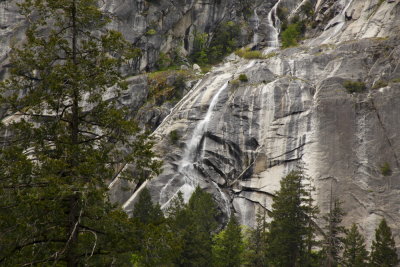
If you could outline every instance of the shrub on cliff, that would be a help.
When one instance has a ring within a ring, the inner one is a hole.
[[[287,47],[297,46],[301,35],[300,29],[298,24],[296,23],[292,24],[289,24],[285,30],[281,33],[282,45],[283,48],[289,48]]]
[[[349,93],[358,93],[362,92],[366,90],[366,86],[364,82],[357,81],[353,81],[349,80],[343,83],[343,85]]]

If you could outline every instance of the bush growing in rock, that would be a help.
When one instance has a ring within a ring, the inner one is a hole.
[[[366,86],[364,82],[355,81],[347,80],[349,81],[345,81],[343,85],[349,93],[358,93],[362,92],[366,90]]]
[[[256,50],[244,49],[243,48],[235,51],[235,54],[239,56],[240,57],[247,59],[260,59],[264,58],[261,51]]]
[[[238,79],[240,80],[238,81],[244,82],[248,82],[248,78],[246,74],[240,74]]]
[[[389,176],[391,175],[392,171],[388,162],[385,162],[380,168],[381,174],[385,176]]]
[[[146,35],[151,36],[156,34],[157,33],[156,30],[152,29],[149,29],[146,33]]]
[[[228,54],[234,51],[238,46],[238,42],[237,38],[240,34],[240,25],[232,21],[230,21],[221,24],[218,26],[209,45],[207,43],[210,36],[206,33],[196,33],[195,36],[192,55],[190,55],[190,59],[194,62],[202,66],[209,64],[215,64],[219,62]]]
[[[282,32],[281,36],[282,42],[282,47],[285,48],[296,46],[298,45],[298,42],[300,38],[301,34],[299,25],[296,23],[292,24],[289,24],[286,29]]]
[[[172,144],[177,144],[178,140],[179,142],[180,136],[177,130],[174,130],[170,132],[169,135],[170,140]]]
[[[387,86],[388,84],[389,83],[383,80],[378,80],[380,81],[377,81],[374,85],[372,89],[379,89]]]

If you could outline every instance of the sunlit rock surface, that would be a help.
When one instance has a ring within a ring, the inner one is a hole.
[[[279,188],[279,180],[294,168],[302,167],[311,178],[316,188],[315,197],[322,212],[327,212],[331,190],[343,201],[347,215],[344,223],[356,222],[370,240],[380,218],[387,217],[398,239],[400,215],[400,177],[399,173],[400,129],[400,82],[400,51],[398,31],[400,14],[400,2],[384,3],[378,8],[377,1],[342,1],[336,16],[329,21],[332,25],[321,32],[315,32],[316,37],[305,41],[301,46],[284,50],[265,48],[264,53],[269,55],[270,59],[245,60],[232,55],[206,75],[172,111],[153,135],[160,141],[155,149],[164,159],[164,169],[162,175],[146,183],[155,198],[165,209],[179,190],[187,200],[197,184],[213,193],[225,215],[235,212],[244,224],[253,225],[256,211],[261,207],[270,209],[273,195]],[[365,82],[367,90],[361,93],[349,93],[342,84],[348,80]],[[391,176],[383,176],[379,168],[387,162],[392,170]],[[177,130],[181,137],[177,145],[171,143],[169,133]],[[135,195],[123,204],[129,213],[135,200]],[[240,74],[247,74],[248,82],[237,81]],[[353,17],[345,19],[346,11],[354,9]],[[384,82],[380,88],[373,89],[380,81]]]

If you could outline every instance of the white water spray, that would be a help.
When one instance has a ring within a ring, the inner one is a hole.
[[[254,16],[255,24],[254,28],[253,43],[256,44],[259,42],[259,37],[258,32],[260,24],[259,18],[257,12],[257,8],[255,8],[254,11]]]
[[[182,191],[186,202],[198,184],[198,180],[193,177],[193,173],[195,172],[194,167],[196,152],[197,149],[205,132],[206,132],[214,110],[214,108],[218,102],[219,97],[222,92],[228,87],[228,83],[226,82],[219,88],[217,92],[213,97],[210,103],[206,114],[203,120],[199,122],[193,132],[192,137],[189,142],[184,152],[183,157],[179,164],[178,174],[174,177],[170,179],[166,185],[160,190],[160,200],[164,198],[168,188],[172,183],[176,177],[182,175],[183,177],[184,183],[181,187],[177,192]],[[169,205],[169,201],[162,206],[165,207]],[[175,192],[174,196],[177,194]],[[170,200],[174,198],[172,197]]]
[[[277,9],[281,1],[282,0],[279,0],[272,8],[268,14],[267,19],[268,27],[270,31],[267,34],[268,41],[267,39],[268,47],[274,48],[279,47],[280,43],[279,42],[279,35],[281,26],[281,22],[277,14]]]
[[[202,137],[205,132],[206,131],[212,115],[213,113],[214,108],[218,101],[219,95],[227,88],[228,84],[227,81],[217,92],[212,99],[206,114],[204,118],[201,122],[197,124],[196,128],[194,129],[192,137],[185,151],[183,156],[182,163],[179,170],[180,171],[185,168],[187,164],[193,164],[193,162],[195,155],[196,150],[200,143]]]

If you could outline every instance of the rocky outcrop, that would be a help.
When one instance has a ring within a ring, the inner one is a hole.
[[[370,240],[380,218],[386,217],[398,238],[400,231],[397,223],[400,219],[398,211],[400,183],[400,140],[398,136],[400,121],[400,79],[400,53],[399,38],[393,30],[400,25],[400,2],[379,5],[373,1],[350,0],[340,1],[342,5],[336,15],[327,22],[325,29],[299,47],[280,50],[265,49],[269,59],[245,60],[232,55],[206,75],[175,107],[154,134],[159,142],[155,149],[163,156],[164,164],[163,174],[146,183],[154,198],[165,208],[180,190],[187,200],[197,185],[213,193],[220,206],[221,211],[227,215],[233,212],[239,216],[244,224],[253,225],[256,211],[261,208],[270,209],[274,193],[279,187],[280,178],[300,165],[311,178],[316,188],[315,198],[322,212],[327,212],[331,191],[343,201],[346,212],[345,224],[357,223]],[[358,81],[365,83],[367,90],[353,94],[344,86],[347,81]],[[171,131],[177,131],[181,137],[177,145],[172,145],[168,137]],[[124,207],[129,213],[135,200],[135,195],[124,203]],[[392,172],[386,176],[381,172],[381,167],[387,163]],[[246,74],[248,82],[237,81],[240,74]],[[355,9],[350,19],[346,19],[346,11]],[[318,1],[317,7],[323,8],[324,1]],[[380,25],[373,28],[365,25]]]

